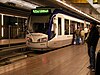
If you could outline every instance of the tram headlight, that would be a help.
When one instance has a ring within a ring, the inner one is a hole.
[[[38,39],[38,42],[45,42],[49,40],[47,39],[49,38],[46,37]]]
[[[31,42],[32,42],[32,39],[28,37],[26,37],[26,41]]]

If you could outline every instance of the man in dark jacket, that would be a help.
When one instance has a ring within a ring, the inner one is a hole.
[[[89,58],[90,66],[87,67],[89,68],[93,71],[95,71],[95,54],[96,48],[99,38],[99,34],[98,30],[96,26],[96,23],[92,22],[90,24],[90,31],[86,41],[87,43],[88,48],[88,52]]]

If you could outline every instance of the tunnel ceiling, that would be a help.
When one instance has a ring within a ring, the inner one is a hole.
[[[51,7],[52,6],[52,7],[63,8],[64,10],[67,10],[67,11],[70,10],[73,15],[79,18],[84,19],[88,18],[80,13],[72,9],[70,9],[69,7],[67,7],[62,4],[56,1],[56,0],[8,0],[8,3],[9,1],[23,1],[34,5],[37,5],[37,6],[50,6]],[[33,8],[29,8],[28,10],[34,9]],[[7,0],[1,0],[0,3],[1,1],[7,1]],[[89,22],[91,19],[87,19]],[[26,6],[24,8],[26,8]],[[7,2],[6,2],[7,3]],[[35,7],[36,8],[36,7]]]

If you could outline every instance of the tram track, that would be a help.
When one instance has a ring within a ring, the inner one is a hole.
[[[32,53],[35,51],[29,49],[26,45],[27,44],[22,44],[20,45],[15,45],[13,46],[0,48],[0,66],[3,66],[17,61],[20,60],[30,57],[33,57],[37,55],[37,54]]]

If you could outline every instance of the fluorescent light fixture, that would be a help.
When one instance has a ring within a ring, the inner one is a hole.
[[[3,27],[4,24],[4,14],[1,14],[1,23]],[[2,38],[4,35],[4,30],[2,26],[1,33]]]
[[[1,35],[3,38],[4,34],[4,30],[2,26],[1,32],[3,33]]]
[[[2,13],[1,16],[1,21],[2,19],[1,23],[3,27],[4,22],[4,18]]]
[[[60,0],[55,0],[60,3],[61,3],[66,6],[82,14],[98,22],[100,22],[100,21],[90,16],[85,13],[84,13],[81,11],[77,9],[72,6],[71,6],[64,2]]]

